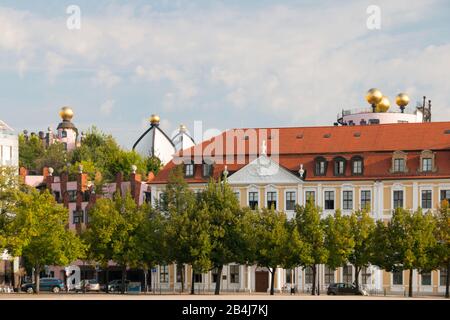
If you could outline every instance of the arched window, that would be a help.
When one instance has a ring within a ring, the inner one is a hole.
[[[353,156],[351,160],[351,166],[352,174],[355,175],[362,175],[364,171],[364,165],[363,158],[360,156]]]
[[[315,160],[315,175],[318,176],[322,176],[326,175],[327,167],[327,162],[325,158],[323,157],[317,157]]]
[[[61,137],[64,138],[68,137],[67,136],[67,131],[65,130],[64,129],[61,133]]]
[[[334,158],[334,175],[336,176],[340,176],[345,175],[346,161],[343,157],[338,157]]]

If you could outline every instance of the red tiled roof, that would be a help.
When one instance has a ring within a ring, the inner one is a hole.
[[[267,152],[270,156],[272,149],[272,145],[279,141],[278,163],[289,170],[297,172],[302,163],[306,172],[306,180],[337,180],[413,178],[450,178],[450,133],[446,133],[450,128],[450,122],[432,122],[430,123],[412,123],[357,126],[304,127],[288,128],[232,129],[189,149],[184,150],[179,154],[185,158],[192,153],[213,149],[212,155],[221,159],[226,155],[231,155],[235,157],[240,154],[244,155],[245,163],[238,164],[227,162],[227,168],[230,173],[238,170],[248,163],[249,156],[257,153],[256,147],[260,146],[263,140],[267,140]],[[364,176],[352,176],[348,164],[345,177],[334,177],[333,172],[332,161],[328,164],[327,176],[313,176],[314,160],[319,155],[331,160],[338,155],[350,160],[352,156],[359,155],[364,158]],[[424,150],[432,150],[436,152],[436,164],[438,171],[434,173],[418,173],[420,152]],[[407,166],[410,170],[405,174],[393,174],[389,172],[391,165],[392,151],[402,150],[408,153]],[[152,183],[163,183],[167,181],[169,171],[175,166],[172,161],[160,171]],[[202,171],[200,165],[196,165],[195,176],[187,180],[191,183],[208,181],[201,176]],[[231,152],[227,150],[226,136],[232,133],[238,134],[233,140],[234,144]],[[224,164],[215,164],[213,176],[218,177],[224,169]],[[241,152],[237,152],[238,143],[244,146]],[[247,141],[244,137],[245,133],[251,136]],[[252,129],[256,138],[252,142]],[[223,138],[224,144],[217,143]]]

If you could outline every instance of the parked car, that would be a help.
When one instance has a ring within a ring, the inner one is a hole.
[[[79,284],[77,285],[75,285],[75,291],[77,292],[90,291],[94,291],[99,292],[101,288],[100,289],[100,285],[96,279],[90,279],[86,280],[81,280]]]
[[[108,283],[108,290],[111,292],[120,292],[122,288],[122,280],[112,280],[112,281]],[[130,282],[131,281],[127,280],[125,282],[125,291],[127,291],[127,287]]]
[[[53,278],[41,278],[39,282],[40,291],[47,291],[57,293],[64,290],[65,288],[63,281],[59,279]],[[30,293],[36,292],[36,287],[35,283],[26,283],[21,286],[21,290]]]
[[[333,283],[329,285],[327,292],[328,295],[368,295],[368,294],[364,289],[360,288],[358,290],[354,284],[346,283]]]

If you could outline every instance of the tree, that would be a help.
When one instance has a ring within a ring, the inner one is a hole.
[[[436,217],[436,223],[435,236],[437,241],[435,253],[437,254],[437,261],[436,266],[438,267],[445,268],[447,272],[446,275],[446,285],[445,297],[448,298],[450,297],[449,289],[450,283],[450,209],[449,202],[445,199],[442,203],[440,208]]]
[[[311,267],[313,274],[312,296],[316,294],[316,285],[317,265],[320,264],[326,263],[329,254],[327,249],[325,246],[325,236],[324,225],[321,221],[321,212],[319,207],[315,206],[311,199],[307,201],[306,206],[296,206],[296,223],[300,238],[305,248],[305,252],[309,252],[310,256],[309,257],[305,254],[303,260],[300,265],[304,267]]]
[[[348,260],[355,268],[355,284],[358,289],[359,287],[359,275],[362,268],[368,267],[371,263],[373,254],[372,247],[374,240],[375,221],[366,210],[353,212],[350,217],[350,233],[349,233],[354,245],[349,255]]]
[[[19,134],[19,166],[35,170],[37,169],[36,160],[40,158],[44,153],[44,147],[41,141],[37,135],[32,135],[27,139],[23,134]]]
[[[325,245],[328,255],[326,264],[333,270],[344,265],[349,261],[349,257],[353,250],[355,245],[354,239],[351,236],[351,229],[350,218],[341,214],[340,210],[337,210],[334,215],[331,215],[324,219]]]
[[[211,227],[210,237],[212,245],[211,252],[211,259],[213,268],[217,269],[217,276],[219,280],[216,281],[215,294],[218,295],[220,290],[223,266],[229,263],[242,261],[242,255],[240,251],[242,243],[242,236],[239,219],[241,218],[239,203],[233,191],[226,181],[221,182],[219,179],[218,183],[211,179],[207,187],[201,194],[201,201],[199,201],[199,210],[205,209],[207,213],[207,218],[210,222],[210,229]]]
[[[21,239],[13,239],[11,234],[8,233],[10,229],[9,224],[13,222],[14,216],[14,209],[17,203],[20,184],[19,182],[19,178],[16,173],[18,169],[11,167],[4,167],[0,166],[0,236],[0,252],[3,252],[3,250],[9,243],[9,247],[14,242]]]
[[[39,276],[40,272],[45,265],[67,265],[71,262],[79,258],[83,258],[86,247],[75,233],[66,228],[68,217],[68,210],[56,203],[53,196],[47,191],[40,193],[35,190],[31,190],[27,193],[21,193],[14,212],[15,216],[11,225],[11,229],[16,237],[22,239],[20,245],[11,248],[12,255],[21,256],[30,264],[34,266],[34,272],[36,291],[39,294]]]
[[[390,272],[395,271],[409,270],[409,297],[413,297],[413,290],[412,286],[413,276],[413,270],[416,269],[420,271],[430,271],[433,267],[432,252],[436,245],[436,240],[434,236],[435,228],[435,220],[430,212],[424,214],[420,208],[414,212],[401,208],[397,208],[394,212],[392,217],[385,228],[382,223],[377,223],[377,229],[375,234],[376,246],[375,250],[380,252],[373,257],[376,264],[381,267]]]
[[[146,172],[154,172],[152,173],[156,176],[162,167],[163,166],[162,162],[158,157],[154,156],[149,156],[144,159]]]
[[[255,219],[257,224],[254,233],[254,239],[256,248],[255,257],[255,261],[258,266],[267,267],[271,275],[271,280],[270,295],[274,295],[274,285],[276,270],[277,266],[285,266],[292,261],[287,259],[293,254],[292,250],[297,246],[290,246],[290,236],[287,219],[285,213],[281,212],[277,212],[272,209],[267,209],[265,208],[258,212],[256,210],[254,214],[258,215]]]
[[[67,153],[62,143],[56,142],[45,148],[43,153],[35,160],[35,169],[41,173],[44,167],[51,167],[55,170],[55,174],[59,174],[65,170],[68,161],[67,158]]]

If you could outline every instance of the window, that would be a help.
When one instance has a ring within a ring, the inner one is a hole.
[[[194,276],[194,283],[202,283],[202,274],[195,273]]]
[[[176,273],[177,272],[176,278],[176,282],[181,283],[182,281],[184,270],[184,265],[178,264],[177,263],[176,271],[177,269]]]
[[[393,205],[394,209],[399,208],[403,208],[403,191],[401,190],[397,190],[393,191]]]
[[[61,195],[59,191],[55,191],[54,194],[55,200],[57,203],[61,203]]]
[[[313,204],[315,204],[315,191],[305,191],[305,196],[306,202],[308,201],[312,201]]]
[[[432,191],[430,190],[422,190],[421,193],[421,207],[424,209],[431,209],[432,207]]]
[[[327,164],[326,160],[322,157],[320,157],[316,159],[315,164],[315,175],[320,176],[326,175]]]
[[[335,158],[334,163],[334,175],[338,176],[346,174],[345,173],[345,159],[343,158]]]
[[[88,210],[86,208],[85,213],[85,220],[87,224],[89,224],[91,220],[91,218]]]
[[[164,207],[164,202],[165,194],[164,192],[160,192],[159,195],[159,206]]]
[[[334,191],[325,191],[325,209],[328,210],[334,210]]]
[[[187,163],[189,164],[185,164],[185,176],[188,177],[192,177],[194,174],[194,164],[192,163]]]
[[[218,280],[218,268],[214,268],[214,270],[213,268],[211,272],[212,276],[212,283],[216,283]]]
[[[249,207],[254,210],[257,208],[258,208],[258,192],[249,192]]]
[[[169,270],[167,265],[162,265],[164,266],[160,266],[160,283],[168,283],[169,281]]]
[[[293,270],[291,269],[286,269],[285,272],[285,283],[291,283],[295,282],[293,280]]]
[[[403,271],[395,271],[391,274],[393,274],[393,285],[403,285]]]
[[[440,283],[439,284],[440,286],[444,286],[446,285],[447,269],[445,268],[441,268],[439,269],[440,273],[439,271],[440,276],[439,279]]]
[[[269,208],[269,209],[273,207],[275,210],[277,207],[277,193],[275,192],[267,192],[267,208]]]
[[[449,201],[450,203],[450,190],[441,190],[440,193],[440,200],[441,202],[445,200]]]
[[[325,266],[325,268],[324,272],[325,272],[324,276],[325,280],[325,284],[330,284],[335,282],[334,278],[335,272],[336,271],[327,266]]]
[[[394,159],[394,172],[404,172],[405,170],[405,159],[401,158],[396,158],[398,159]]]
[[[230,283],[239,283],[239,265],[230,265]]]
[[[67,131],[63,130],[61,133],[61,138],[66,138],[67,136]]]
[[[431,285],[431,272],[423,272],[425,273],[421,273],[421,285],[423,286],[427,286]]]
[[[286,210],[293,210],[295,209],[296,199],[296,192],[294,191],[290,191],[286,192]]]
[[[347,191],[343,191],[343,210],[352,210],[353,208],[353,191],[351,191],[345,190]]]
[[[371,191],[369,190],[362,190],[361,193],[361,209],[370,209],[371,205]]]
[[[352,174],[355,175],[359,175],[363,174],[363,159],[360,157],[354,157],[352,160]]]
[[[63,144],[63,147],[66,152],[68,149],[67,143],[65,142],[61,143]]]
[[[353,270],[351,265],[345,265],[343,268],[343,282],[346,283],[352,283],[353,281]]]
[[[144,199],[145,203],[149,204],[150,202],[151,204],[151,192],[147,192],[149,191],[145,192],[144,193]]]
[[[422,172],[431,172],[432,170],[432,159],[430,158],[423,158],[422,161]]]
[[[313,272],[312,267],[307,267],[303,270],[305,270],[305,284],[312,284],[313,282]]]
[[[76,202],[77,198],[77,191],[75,190],[69,190],[67,191],[69,198],[69,202]]]
[[[371,125],[375,124],[379,124],[380,122],[380,120],[378,119],[369,119],[369,124]]]
[[[74,210],[73,213],[73,224],[79,224],[83,223],[84,214],[82,210]]]
[[[208,177],[212,175],[213,167],[213,165],[211,164],[204,163],[202,167],[203,169],[203,175],[204,177]]]
[[[371,283],[371,273],[369,268],[367,267],[363,267],[361,271],[362,283],[362,284],[366,285]]]

